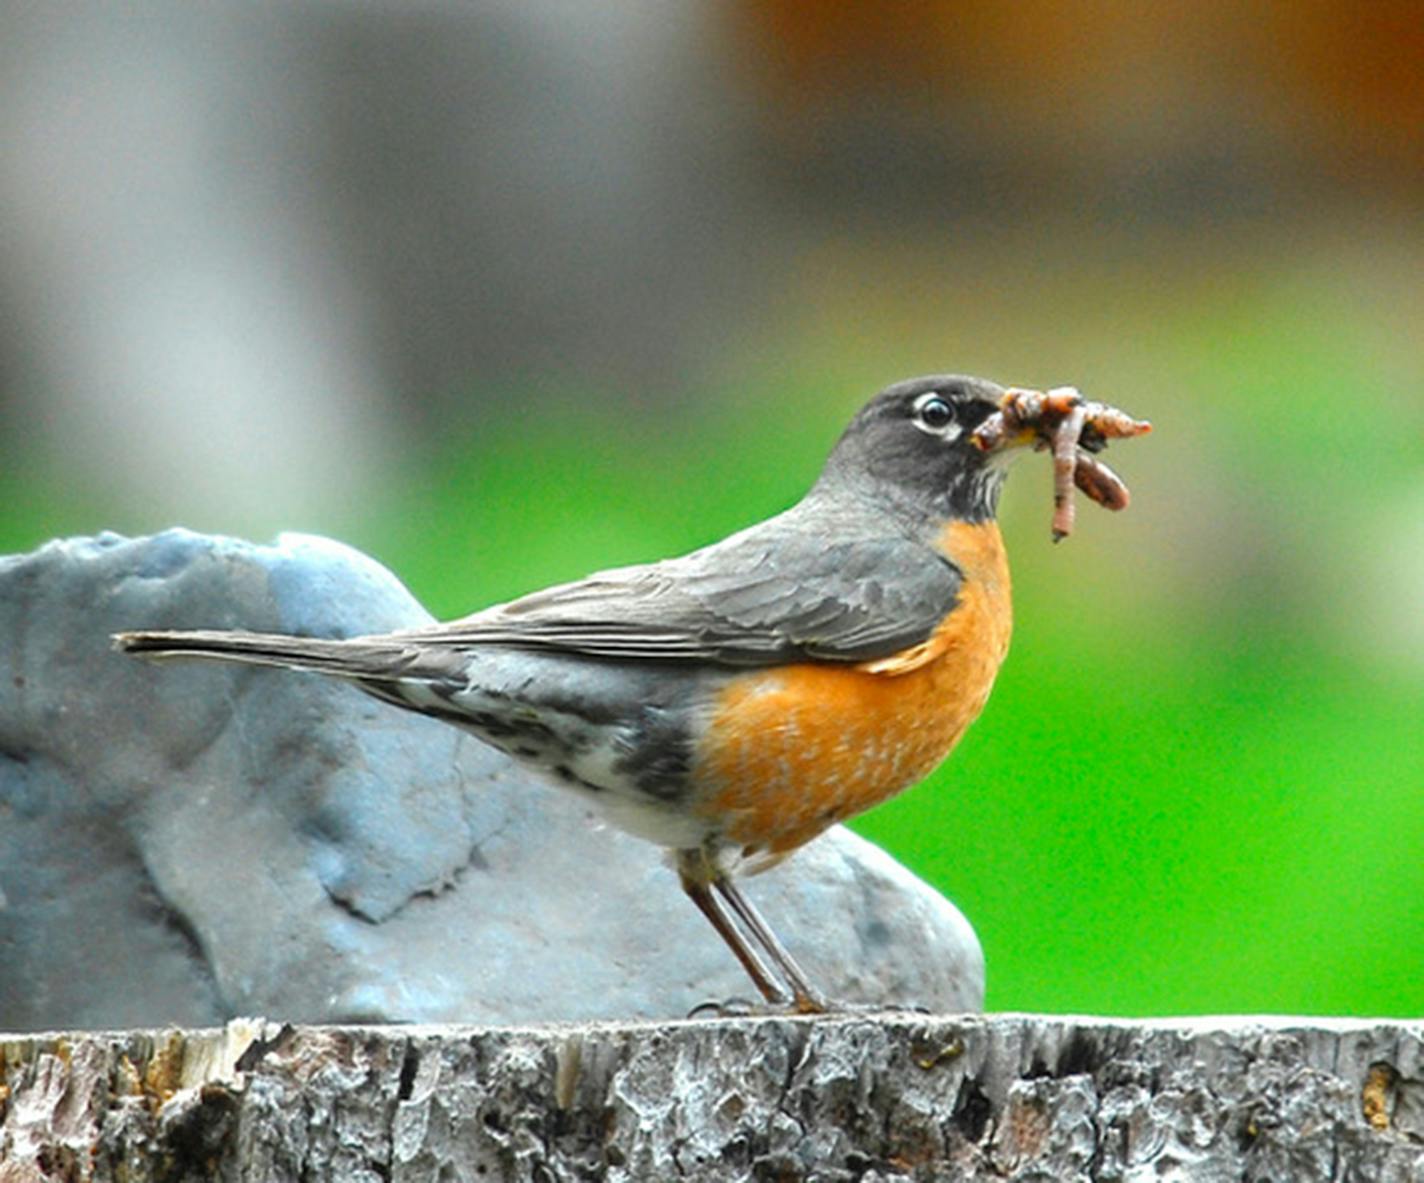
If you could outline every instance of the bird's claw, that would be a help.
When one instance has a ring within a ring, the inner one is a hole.
[[[851,1008],[841,1004],[828,1002],[822,998],[791,999],[780,1001],[756,1001],[741,997],[734,997],[723,1001],[711,1000],[703,1002],[692,1008],[686,1016],[690,1019],[710,1019],[776,1017],[789,1017],[841,1013]]]

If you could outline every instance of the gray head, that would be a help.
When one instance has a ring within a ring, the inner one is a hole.
[[[1005,470],[999,454],[987,455],[971,441],[972,432],[1000,407],[1006,389],[989,380],[963,375],[933,375],[899,382],[882,390],[856,414],[831,453],[816,489],[824,494],[843,491],[869,497],[926,525],[951,517],[980,522],[994,516]]]

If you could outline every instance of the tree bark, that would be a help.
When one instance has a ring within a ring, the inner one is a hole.
[[[0,1037],[0,1183],[64,1180],[440,1180],[889,1179],[1424,1181],[1424,1023],[1286,1018],[1133,1021],[1005,1015],[980,1017],[856,1014],[819,1019],[768,1018],[511,1028],[407,1027],[291,1027],[241,1019],[220,1030]]]

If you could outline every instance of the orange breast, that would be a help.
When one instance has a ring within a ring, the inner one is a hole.
[[[996,523],[948,525],[940,544],[966,575],[957,605],[927,641],[901,654],[852,667],[808,663],[773,668],[737,679],[721,693],[693,768],[698,808],[751,853],[788,853],[832,824],[859,813],[922,779],[946,756],[984,706],[1008,645],[1011,628],[1010,582],[1006,558]]]

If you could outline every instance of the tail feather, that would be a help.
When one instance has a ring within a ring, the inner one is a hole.
[[[153,658],[203,658],[307,671],[355,679],[390,679],[439,680],[449,676],[454,655],[403,642],[366,638],[336,640],[234,631],[195,630],[187,631],[135,631],[113,634],[114,649]]]

